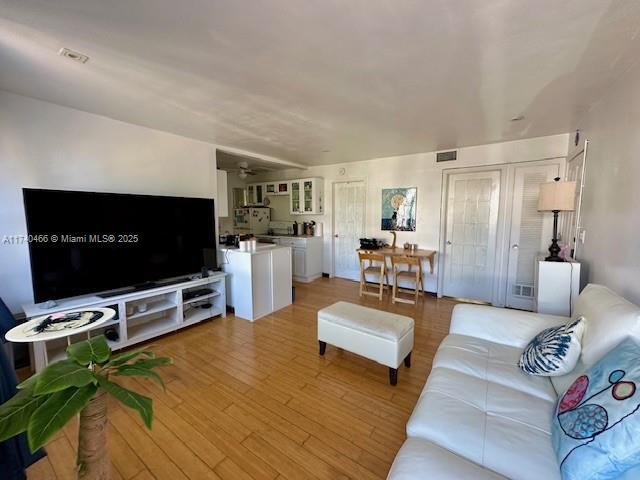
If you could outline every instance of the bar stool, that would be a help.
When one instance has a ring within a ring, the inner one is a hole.
[[[367,295],[377,296],[380,301],[382,298],[382,293],[385,286],[382,279],[384,278],[387,284],[389,284],[388,273],[386,267],[385,257],[381,254],[369,252],[358,252],[359,256],[360,270],[360,296]],[[367,291],[367,284],[368,282],[366,278],[367,274],[378,276],[379,286],[378,293]],[[374,262],[379,263],[379,265],[374,265]],[[368,261],[368,267],[366,264]]]
[[[400,302],[412,304],[416,304],[420,290],[424,290],[422,266],[420,257],[398,256],[391,256],[393,279],[392,303]],[[398,282],[402,278],[414,280],[415,284],[415,292],[412,292],[411,290],[399,287]],[[409,299],[397,296],[399,291],[414,293],[414,300]],[[406,270],[397,268],[404,265],[408,266]],[[415,271],[412,267],[416,267]]]

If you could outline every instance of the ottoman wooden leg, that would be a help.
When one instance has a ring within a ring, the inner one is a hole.
[[[411,367],[411,352],[409,352],[409,354],[405,357],[404,361],[404,365],[408,368]]]
[[[319,353],[320,355],[324,355],[326,350],[326,342],[323,341],[319,341]]]
[[[390,383],[393,387],[394,386],[397,384],[397,369],[389,367],[389,377]]]

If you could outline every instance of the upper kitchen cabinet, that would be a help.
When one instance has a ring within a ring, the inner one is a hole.
[[[228,178],[226,170],[216,170],[216,179],[217,183],[216,200],[217,213],[219,217],[229,217],[228,194]]]
[[[289,181],[277,181],[275,182],[268,182],[264,184],[264,191],[265,195],[289,195]]]
[[[310,178],[290,181],[290,214],[323,214],[323,194],[324,182],[322,178]]]
[[[265,189],[266,185],[264,184],[248,184],[247,187],[247,199],[248,205],[256,205],[260,206],[264,204]]]

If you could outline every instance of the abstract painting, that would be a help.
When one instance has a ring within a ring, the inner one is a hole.
[[[412,187],[410,188],[404,188],[382,189],[382,212],[381,229],[388,231],[416,231],[416,218],[417,188]]]

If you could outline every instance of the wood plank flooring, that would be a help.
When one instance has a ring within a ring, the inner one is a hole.
[[[152,431],[145,429],[137,414],[112,401],[109,406],[109,447],[113,468],[113,478],[126,480],[169,479],[297,480],[302,479],[385,479],[396,452],[405,439],[405,425],[428,375],[436,348],[448,331],[453,301],[425,295],[417,306],[391,304],[388,292],[382,302],[372,297],[359,299],[357,282],[323,278],[312,283],[296,285],[296,303],[254,323],[229,316],[225,319],[217,318],[151,342],[158,354],[172,356],[176,364],[161,371],[168,387],[165,392],[145,380],[127,379],[124,384],[154,398],[155,417]],[[345,300],[410,316],[416,320],[412,368],[400,367],[398,386],[389,386],[386,367],[328,345],[325,357],[318,356],[316,329],[317,310],[340,300]],[[29,468],[29,480],[75,478],[74,470],[77,424],[71,423],[47,445],[48,457]]]

